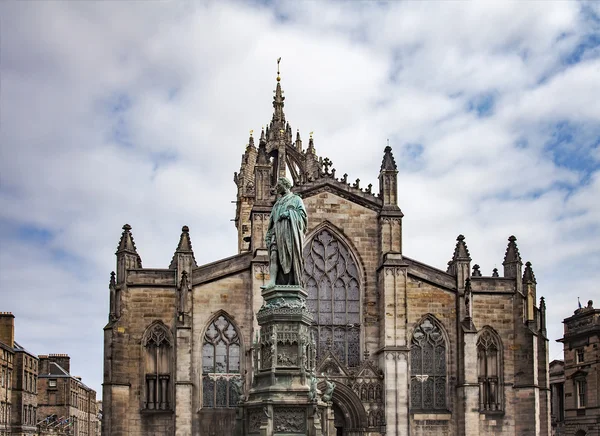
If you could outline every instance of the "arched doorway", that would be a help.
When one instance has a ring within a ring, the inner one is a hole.
[[[341,379],[335,380],[336,385],[332,397],[334,417],[334,425],[336,429],[336,436],[342,436],[362,434],[361,430],[368,426],[367,414],[362,403],[358,397],[347,385],[343,384]],[[325,381],[319,383],[318,387],[322,392],[326,388]]]

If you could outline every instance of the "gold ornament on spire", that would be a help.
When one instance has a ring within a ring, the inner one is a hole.
[[[252,138],[253,134],[253,130],[248,131],[250,132],[250,135]]]
[[[313,138],[313,136],[314,132],[312,130],[309,134],[311,139]]]
[[[277,79],[275,79],[279,82],[281,80],[280,75],[280,70],[279,66],[280,64],[281,58],[280,56],[277,60]]]

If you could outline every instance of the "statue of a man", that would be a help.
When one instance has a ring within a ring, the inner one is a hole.
[[[277,285],[301,285],[303,266],[302,250],[307,223],[307,214],[302,199],[297,195],[291,192],[291,183],[286,177],[281,177],[276,186],[276,191],[280,195],[272,209],[265,241],[270,257],[270,282],[264,287],[268,288]]]

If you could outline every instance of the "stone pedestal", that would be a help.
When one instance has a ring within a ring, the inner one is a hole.
[[[245,401],[239,404],[239,411],[242,429],[240,435],[258,435],[262,436],[295,435],[324,436],[321,425],[322,417],[326,418],[326,404],[320,400],[314,376],[316,345],[311,330],[312,317],[306,308],[306,292],[299,286],[276,285],[262,290],[264,303],[256,315],[260,331],[257,342],[254,346],[255,353],[252,386]]]

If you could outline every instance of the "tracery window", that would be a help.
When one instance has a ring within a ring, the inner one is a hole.
[[[499,337],[490,329],[484,328],[480,334],[477,342],[478,370],[479,395],[480,411],[496,411],[502,409],[501,358],[501,343]]]
[[[145,395],[143,407],[148,410],[167,410],[171,409],[171,375],[172,345],[172,337],[168,328],[161,322],[156,322],[148,328],[143,338],[144,354],[145,376]]]
[[[415,329],[411,342],[411,409],[418,410],[446,409],[446,342],[441,328],[432,319],[426,318]]]
[[[220,315],[210,324],[205,333],[202,351],[203,373],[203,406],[208,408],[223,407],[237,407],[238,397],[232,381],[240,378],[240,337],[237,330],[226,316]]]
[[[323,229],[305,246],[303,255],[305,261],[303,281],[308,292],[307,307],[314,317],[317,345],[317,359],[321,358],[327,349],[331,349],[333,353],[341,363],[350,367],[357,367],[360,363],[360,289],[357,265],[347,247],[329,230]]]

